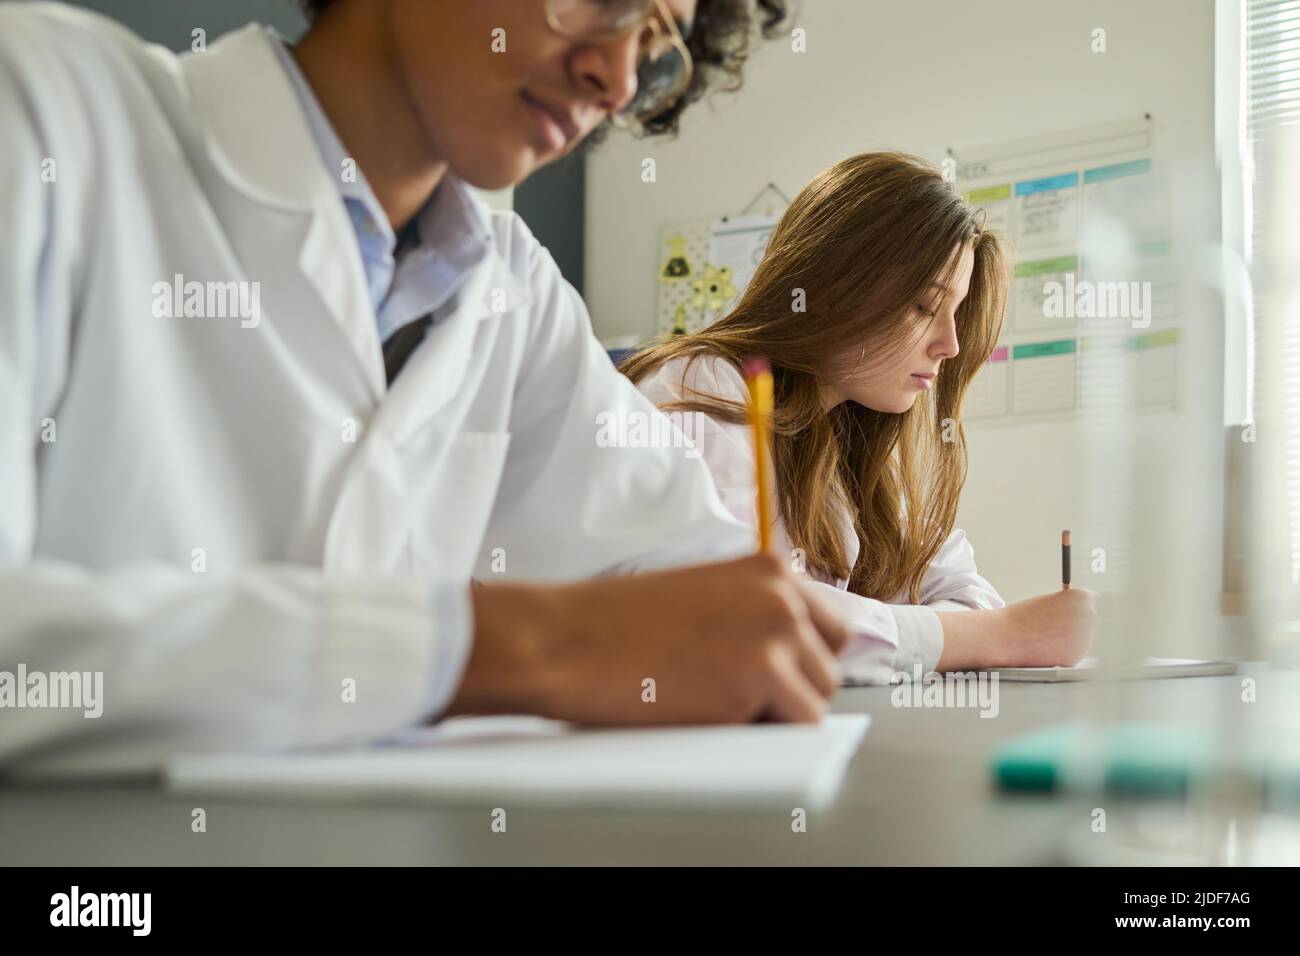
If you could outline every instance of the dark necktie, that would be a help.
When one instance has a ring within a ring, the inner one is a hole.
[[[387,381],[390,387],[407,360],[421,342],[432,321],[432,315],[430,314],[405,325],[392,334],[383,345],[383,356]]]

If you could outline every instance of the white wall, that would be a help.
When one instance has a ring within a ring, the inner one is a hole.
[[[587,184],[586,296],[599,337],[653,333],[659,228],[664,222],[736,213],[769,178],[791,196],[818,171],[852,152],[897,147],[938,161],[949,147],[966,148],[1153,114],[1157,157],[1192,166],[1197,187],[1213,188],[1213,0],[807,0],[794,24],[807,30],[807,53],[791,53],[789,38],[768,43],[752,58],[743,91],[689,111],[677,142],[642,142],[615,136],[590,157]],[[1059,587],[1058,531],[1081,524],[1076,509],[1077,440],[1072,422],[1059,420],[1030,425],[969,428],[973,458],[959,520],[975,544],[981,568],[1011,600]],[[658,182],[640,182],[642,158],[656,158]],[[1107,30],[1107,53],[1090,52],[1091,30]],[[1076,560],[1076,582],[1092,584]],[[1205,201],[1217,209],[1217,191],[1194,202]]]

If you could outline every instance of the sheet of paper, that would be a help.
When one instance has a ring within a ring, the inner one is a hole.
[[[1104,670],[1099,659],[1088,657],[1072,667],[1029,667],[996,669],[1000,679],[1011,681],[1038,682],[1054,682],[1088,680],[1105,678],[1120,679],[1142,679],[1224,675],[1236,672],[1238,666],[1234,662],[1150,657],[1130,663],[1120,664]]]
[[[1015,301],[1015,320],[1012,329],[1017,332],[1051,331],[1056,333],[1073,335],[1075,331],[1075,320],[1065,317],[1064,310],[1054,310],[1048,291],[1053,283],[1064,289],[1070,274],[1077,272],[1079,259],[1071,255],[1018,263],[1014,269],[1013,294]]]
[[[1072,338],[1015,345],[1012,351],[1012,410],[1018,414],[1074,410],[1076,395],[1076,359],[1077,341]]]
[[[1005,346],[998,346],[993,352],[978,376],[974,379],[964,405],[964,413],[967,418],[999,417],[1007,414],[1009,402],[1010,349]]]
[[[831,715],[817,725],[761,724],[738,726],[616,729],[580,729],[540,718],[459,718],[399,735],[379,746],[328,752],[254,755],[189,755],[173,759],[167,770],[168,785],[175,790],[300,797],[393,797],[422,800],[490,801],[495,805],[594,805],[675,807],[769,805],[810,808],[827,806],[833,799],[844,772],[869,727],[868,715]]]
[[[1078,222],[1078,173],[1071,172],[1016,183],[1015,190],[1017,203],[1015,223],[1016,248],[1022,251],[1041,250],[1056,250],[1074,247],[1077,242]]]
[[[768,241],[779,216],[754,216],[734,217],[714,222],[712,226],[709,261],[716,267],[730,268],[731,285],[736,289],[736,300],[744,292],[764,254]]]

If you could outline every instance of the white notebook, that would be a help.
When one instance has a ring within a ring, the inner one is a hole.
[[[995,669],[1001,680],[1033,682],[1061,682],[1106,679],[1143,679],[1225,675],[1237,672],[1237,664],[1233,662],[1149,657],[1103,670],[1097,658],[1086,658],[1072,667],[1016,667]]]
[[[173,758],[166,771],[168,785],[175,790],[300,797],[394,797],[425,800],[487,800],[495,805],[580,805],[680,807],[757,805],[820,808],[832,803],[846,768],[869,727],[869,715],[830,715],[818,725],[758,724],[737,726],[616,729],[583,729],[539,718],[503,717],[455,718],[433,727],[410,730],[381,745],[338,751],[264,755],[198,754]]]

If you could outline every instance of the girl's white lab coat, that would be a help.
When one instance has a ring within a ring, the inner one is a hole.
[[[0,219],[6,239],[0,279],[0,672],[103,672],[103,717],[85,718],[81,709],[0,708],[0,765],[41,770],[154,767],[176,750],[329,744],[372,739],[440,712],[456,689],[471,645],[469,578],[564,579],[738,555],[752,548],[752,533],[726,515],[704,468],[677,449],[605,448],[596,443],[598,414],[623,406],[655,411],[613,368],[592,335],[582,302],[518,218],[464,202],[465,224],[488,248],[388,392],[374,316],[350,222],[265,30],[253,25],[183,59],[143,43],[108,20],[54,4],[0,6]],[[183,281],[260,283],[260,320],[156,316],[156,286]]]
[[[923,575],[919,605],[908,605],[905,592],[883,602],[848,592],[848,579],[822,579],[828,594],[851,627],[852,639],[840,657],[846,678],[856,683],[883,683],[902,670],[912,675],[918,664],[923,674],[936,670],[943,646],[943,632],[938,611],[999,608],[1005,605],[999,593],[977,572],[973,550],[960,528],[950,534]],[[735,517],[754,527],[757,523],[753,478],[754,472],[753,442],[748,426],[689,411],[680,421],[702,459],[708,464],[725,505]],[[704,356],[692,361],[684,357],[665,362],[640,382],[640,391],[661,407],[700,394],[744,404],[748,391],[740,371],[720,357]],[[849,514],[841,517],[847,558],[851,566],[857,560],[859,545]],[[794,549],[778,513],[772,544],[777,553],[792,554]]]

